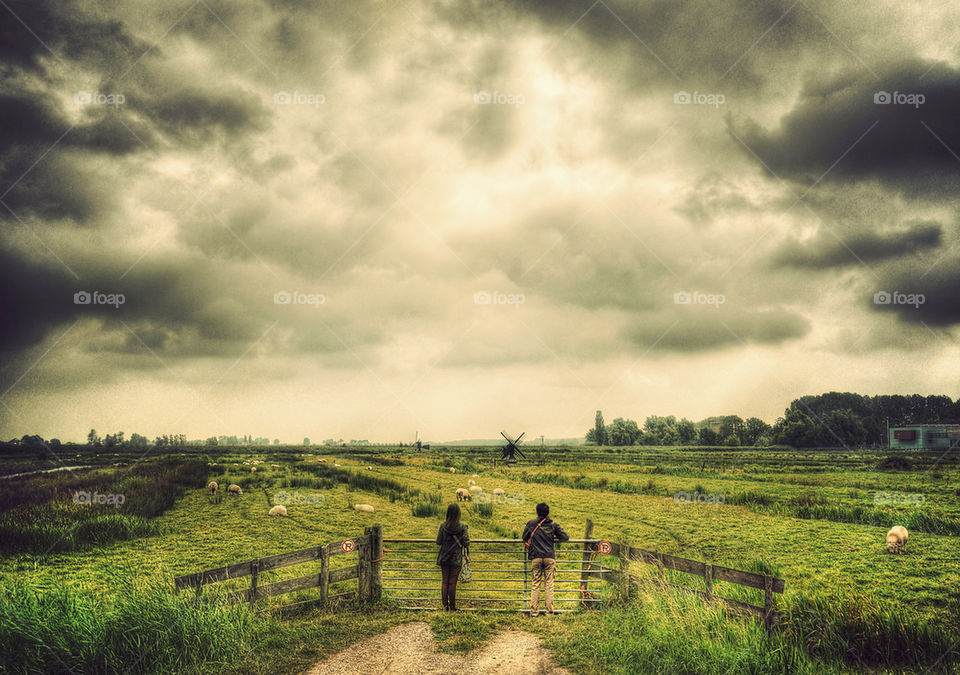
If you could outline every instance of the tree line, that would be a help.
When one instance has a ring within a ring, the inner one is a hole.
[[[803,396],[794,400],[773,425],[755,417],[744,419],[736,415],[719,416],[695,422],[673,416],[648,416],[641,427],[633,419],[617,418],[607,425],[601,411],[597,410],[594,427],[587,431],[585,439],[588,444],[615,446],[645,445],[668,446],[754,446],[785,445],[793,447],[861,447],[886,445],[886,426],[899,426],[922,423],[960,424],[960,398],[953,400],[947,395],[885,395],[869,396],[844,392],[830,392],[825,394]]]

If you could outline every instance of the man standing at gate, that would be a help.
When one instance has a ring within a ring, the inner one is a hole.
[[[546,610],[547,614],[554,614],[554,595],[553,590],[556,566],[554,543],[569,541],[569,535],[556,523],[549,518],[549,506],[542,502],[536,505],[537,517],[529,521],[525,526],[522,538],[527,549],[527,558],[532,561],[532,591],[530,609],[530,617],[536,617],[539,613],[539,598],[541,582],[544,586]]]

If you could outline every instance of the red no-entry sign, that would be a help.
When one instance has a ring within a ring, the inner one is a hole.
[[[610,554],[611,550],[611,546],[610,542],[606,541],[601,541],[598,545],[598,551],[602,554]]]
[[[349,539],[342,541],[341,548],[344,552],[348,553],[352,552],[355,548],[355,542]]]

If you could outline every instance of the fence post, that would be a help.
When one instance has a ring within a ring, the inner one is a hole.
[[[773,611],[773,594],[772,590],[773,586],[773,578],[769,575],[764,575],[765,596],[764,607],[764,623],[768,631],[772,628],[774,616]]]
[[[591,545],[585,541],[583,547],[581,566],[581,578],[580,582],[581,592],[581,601],[586,607],[585,594],[588,588],[588,570],[590,565]],[[591,519],[586,519],[584,539],[587,540],[592,538],[593,530],[593,523]]]
[[[383,542],[383,529],[381,525],[373,525],[371,547],[372,554],[371,577],[371,601],[375,603],[380,601],[382,596],[382,566],[384,557]]]
[[[329,596],[329,553],[327,544],[320,547],[321,565],[320,580],[320,599],[322,605],[327,605]]]
[[[250,602],[250,608],[253,609],[257,598],[258,577],[260,564],[260,559],[251,562],[251,582],[249,604]]]
[[[705,583],[705,590],[706,596],[709,600],[713,600],[713,573],[712,564],[705,563],[704,577]]]
[[[620,592],[624,601],[629,600],[630,579],[629,575],[630,559],[630,548],[629,544],[625,542],[620,542],[618,554],[620,565]]]
[[[370,597],[370,560],[373,560],[369,555],[372,536],[370,527],[366,527],[364,533],[364,538],[361,544],[357,547],[358,559],[358,600],[362,603],[368,602]]]

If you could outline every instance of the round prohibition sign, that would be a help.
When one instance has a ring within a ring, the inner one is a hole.
[[[344,552],[349,553],[355,550],[355,542],[349,538],[348,540],[344,540],[341,544],[341,548]]]
[[[606,554],[610,554],[611,550],[611,546],[610,542],[606,541],[601,541],[598,545],[598,549],[599,553],[606,555]]]

